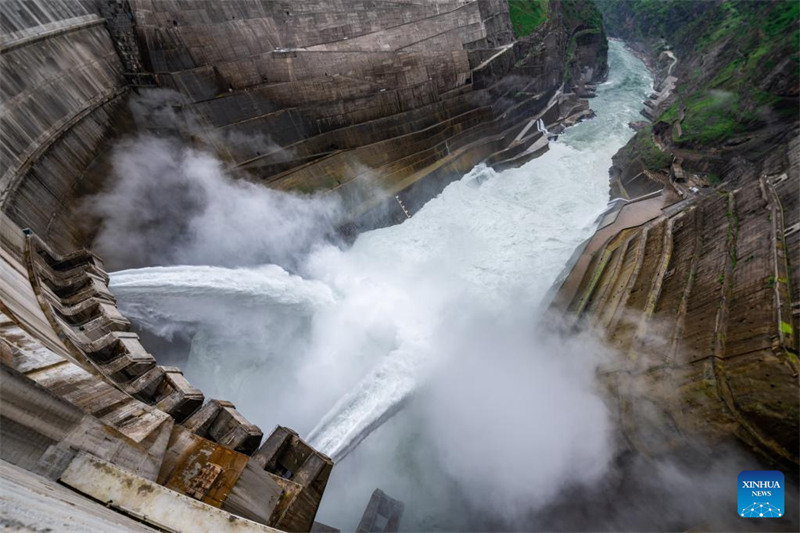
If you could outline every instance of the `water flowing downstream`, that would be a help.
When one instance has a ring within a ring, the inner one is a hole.
[[[183,372],[210,397],[231,399],[245,416],[268,432],[277,424],[290,426],[335,460],[351,455],[335,467],[318,519],[352,530],[372,490],[377,487],[406,502],[405,529],[517,527],[529,509],[545,505],[552,497],[533,480],[556,476],[566,485],[590,481],[603,473],[609,454],[607,414],[592,378],[601,348],[557,339],[535,329],[547,292],[577,245],[591,234],[596,216],[607,206],[610,158],[633,134],[626,124],[635,119],[652,82],[643,64],[618,43],[611,42],[609,79],[590,103],[598,117],[567,130],[542,157],[519,168],[498,173],[481,165],[448,187],[402,224],[361,234],[349,249],[320,245],[299,261],[298,276],[274,265],[246,268],[199,266],[154,267],[113,273],[110,284],[124,312],[146,330],[166,338],[178,331],[188,333],[192,344]],[[520,465],[527,456],[536,471],[528,475]],[[476,520],[464,503],[489,522]]]

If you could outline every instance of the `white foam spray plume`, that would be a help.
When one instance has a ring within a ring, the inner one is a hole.
[[[209,396],[231,399],[250,420],[267,430],[278,423],[292,427],[333,457],[350,456],[334,468],[319,519],[352,530],[371,492],[378,486],[407,503],[403,526],[414,530],[488,528],[492,520],[514,521],[551,501],[563,486],[590,483],[603,473],[611,455],[608,415],[594,384],[594,371],[603,358],[598,342],[583,338],[565,342],[534,327],[548,290],[577,245],[591,234],[595,217],[605,208],[608,192],[607,172],[614,152],[633,134],[625,124],[634,119],[652,82],[641,63],[615,43],[611,45],[611,76],[592,103],[598,118],[567,130],[545,155],[520,168],[497,173],[481,165],[451,185],[402,224],[361,234],[349,250],[332,245],[292,248],[290,238],[270,243],[266,229],[249,241],[254,228],[238,226],[247,243],[241,262],[218,229],[208,230],[202,226],[236,227],[239,208],[235,201],[223,210],[213,206],[215,195],[207,195],[202,216],[192,218],[191,239],[171,261],[242,266],[258,259],[245,250],[266,247],[278,258],[282,245],[299,278],[280,269],[173,267],[128,271],[112,275],[111,286],[126,313],[166,336],[172,326],[194,328],[185,374]],[[167,161],[187,180],[194,153],[187,158]],[[299,210],[316,225],[315,210],[321,207],[324,221],[329,217],[326,205]],[[546,492],[537,481],[544,477],[555,481]],[[123,193],[135,198],[143,193],[133,185]],[[217,239],[194,239],[198,235],[216,235]],[[257,214],[259,202],[247,203]]]
[[[284,308],[316,308],[334,300],[330,288],[322,283],[292,275],[276,265],[264,265],[259,267],[232,269],[203,266],[154,267],[115,272],[113,276],[114,291],[123,297],[126,310],[141,326],[167,339],[183,324],[207,324],[218,320],[218,307],[236,307],[238,311],[253,312],[270,304]],[[152,295],[155,291],[161,296],[154,306]]]
[[[340,215],[339,203],[332,197],[301,196],[272,190],[242,179],[234,179],[219,160],[208,153],[188,147],[176,140],[145,134],[118,144],[113,151],[113,184],[111,189],[92,198],[89,203],[90,210],[102,219],[102,225],[94,244],[98,252],[115,264],[130,266],[178,264],[204,264],[234,266],[253,265],[271,262],[290,267],[316,243],[332,233]]]

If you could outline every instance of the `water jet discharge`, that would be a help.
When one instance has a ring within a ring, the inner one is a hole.
[[[263,429],[285,423],[337,462],[319,513],[321,521],[356,527],[360,505],[377,485],[406,503],[405,528],[425,530],[434,527],[463,528],[470,519],[457,511],[465,501],[513,514],[519,503],[534,508],[546,505],[553,496],[539,490],[506,459],[518,453],[534,454],[542,468],[534,475],[588,483],[602,474],[610,454],[608,414],[592,377],[602,349],[561,343],[535,327],[551,286],[577,246],[593,233],[596,216],[606,208],[611,157],[633,134],[626,124],[635,120],[653,81],[643,64],[618,42],[610,42],[608,81],[600,85],[591,105],[597,116],[570,128],[549,144],[549,152],[519,168],[497,172],[480,165],[456,181],[401,224],[364,233],[348,248],[323,243],[304,254],[290,271],[283,264],[228,268],[216,266],[167,266],[114,272],[110,284],[123,312],[147,331],[168,339],[177,332],[191,339],[184,374],[210,397],[228,398]],[[489,448],[497,460],[480,459]]]

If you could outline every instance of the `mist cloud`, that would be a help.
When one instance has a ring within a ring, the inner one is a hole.
[[[511,522],[552,501],[565,486],[594,483],[604,474],[613,454],[611,418],[595,381],[597,367],[607,358],[607,352],[598,341],[587,336],[567,338],[534,327],[529,321],[509,315],[491,318],[462,330],[451,347],[452,359],[434,378],[421,401],[430,436],[443,468],[462,488],[472,507]]]
[[[235,179],[212,154],[189,147],[177,139],[143,135],[117,143],[112,152],[113,172],[110,189],[89,200],[90,211],[103,219],[94,247],[113,266],[132,267],[175,264],[240,266],[273,263],[292,268],[300,257],[316,244],[332,236],[341,215],[339,203],[331,197],[304,196],[272,190],[243,179]]]
[[[243,414],[266,431],[280,422],[307,436],[319,421],[336,418],[352,424],[389,411],[395,414],[334,468],[318,518],[346,530],[353,529],[376,486],[407,504],[402,527],[413,530],[643,529],[693,527],[705,512],[696,495],[713,492],[713,513],[725,507],[726,476],[734,477],[739,460],[705,471],[673,463],[630,460],[595,374],[611,356],[601,342],[589,335],[563,339],[554,328],[535,328],[544,296],[577,244],[592,232],[591,223],[608,198],[604,177],[612,155],[630,135],[620,114],[606,113],[620,128],[600,130],[603,118],[572,130],[578,145],[593,139],[587,151],[555,142],[548,154],[523,168],[497,173],[480,167],[449,187],[403,224],[362,234],[350,249],[317,244],[338,218],[339,207],[323,199],[285,195],[235,179],[210,155],[161,138],[141,137],[119,146],[114,156],[117,185],[97,202],[107,221],[97,242],[132,264],[194,263],[237,268],[183,267],[124,273],[111,277],[124,311],[157,329],[167,322],[189,322],[194,334],[185,375],[208,395],[232,400]],[[282,268],[251,265],[276,262],[303,276],[294,276]],[[332,427],[350,430],[345,422]]]
[[[502,177],[482,166],[449,187],[403,224],[361,234],[348,250],[327,244],[298,255],[298,272],[304,279],[325,284],[330,298],[286,306],[271,289],[249,296],[227,297],[240,281],[256,275],[276,278],[270,287],[287,287],[293,291],[304,284],[288,280],[283,272],[235,268],[205,273],[215,287],[194,283],[192,290],[176,294],[174,282],[151,285],[135,294],[127,293],[137,273],[114,275],[112,286],[127,314],[196,320],[186,376],[208,394],[232,400],[248,418],[265,429],[282,423],[307,436],[320,420],[332,449],[345,448],[388,413],[395,415],[336,467],[320,515],[325,522],[352,527],[376,485],[407,502],[406,526],[424,530],[454,528],[457,520],[484,516],[503,523],[523,520],[527,513],[548,504],[564,487],[588,485],[602,475],[614,452],[609,438],[609,416],[593,378],[604,353],[592,340],[570,343],[532,331],[544,296],[576,244],[591,231],[594,205],[604,206],[605,191],[561,178],[560,157],[575,154],[569,147],[555,146],[548,160],[537,160],[538,172],[522,169],[504,172]],[[173,266],[169,271],[189,278],[200,273]],[[539,478],[548,477],[557,484],[545,491]],[[154,272],[138,273],[152,283]],[[447,523],[427,524],[446,517]],[[538,208],[529,207],[537,197]]]

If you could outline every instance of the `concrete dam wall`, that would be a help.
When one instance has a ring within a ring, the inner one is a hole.
[[[383,203],[379,219],[367,216],[368,224],[387,223],[405,216],[392,197],[398,194],[410,209],[437,193],[450,180],[495,153],[493,165],[522,165],[542,148],[529,150],[542,135],[529,124],[542,117],[550,125],[567,115],[585,111],[574,95],[551,102],[552,95],[566,82],[563,92],[605,76],[605,57],[597,39],[586,41],[583,21],[563,16],[559,1],[552,2],[549,19],[525,39],[515,40],[505,0],[471,0],[387,3],[358,1],[312,2],[247,1],[195,2],[190,10],[166,1],[85,2],[10,3],[5,7],[3,56],[4,100],[4,167],[2,193],[3,208],[21,227],[30,227],[61,251],[92,243],[92,230],[79,222],[84,215],[78,198],[102,188],[109,172],[102,141],[133,132],[126,100],[155,88],[170,89],[175,133],[212,150],[249,179],[277,189],[304,193],[326,191],[341,197],[354,221]]]
[[[190,12],[169,10],[164,3],[133,2],[138,32],[146,60],[159,86],[172,88],[186,96],[185,112],[199,116],[213,133],[210,143],[234,165],[247,171],[254,179],[278,189],[304,192],[330,191],[342,197],[355,215],[383,199],[375,196],[376,184],[391,196],[428,177],[458,175],[510,142],[508,129],[521,128],[545,103],[562,82],[564,37],[554,32],[533,50],[529,44],[514,44],[506,1],[481,1],[380,3],[339,1],[302,3],[203,3]],[[539,69],[538,75],[499,87],[496,83],[522,58]],[[265,142],[245,145],[230,140],[263,135]],[[551,26],[563,34],[559,19]],[[403,215],[392,203],[395,218]]]
[[[0,106],[0,137],[2,144],[2,176],[0,180],[0,206],[15,220],[36,230],[38,234],[57,243],[76,243],[77,227],[67,214],[67,208],[85,168],[93,161],[110,124],[118,112],[126,87],[123,67],[102,18],[96,13],[93,1],[63,0],[27,2],[13,1],[3,3],[0,67],[2,102]]]
[[[580,136],[627,139],[630,102],[604,99],[612,86],[645,79],[612,76],[595,101],[597,119],[549,141],[591,113],[587,99],[608,73],[606,32],[592,0],[537,1],[542,17],[523,31],[506,0],[6,0],[0,4],[0,362],[0,468],[23,482],[68,507],[78,500],[86,531],[92,521],[136,517],[124,527],[176,531],[330,531],[316,521],[324,493],[343,510],[332,467],[403,407],[419,385],[414,356],[398,371],[377,364],[308,434],[289,413],[317,383],[304,377],[281,389],[252,370],[245,386],[231,375],[251,368],[237,361],[236,334],[253,343],[241,350],[271,364],[265,345],[284,361],[300,359],[269,330],[251,339],[236,314],[205,349],[231,389],[216,389],[189,366],[165,366],[166,354],[137,335],[116,302],[126,303],[124,289],[111,290],[103,261],[89,249],[103,249],[101,225],[115,217],[116,202],[101,214],[92,208],[127,170],[148,189],[149,211],[173,211],[171,218],[149,220],[137,204],[132,210],[154,233],[139,235],[124,221],[113,238],[131,254],[107,252],[113,267],[196,264],[182,255],[134,257],[156,247],[155,235],[177,250],[191,211],[193,176],[171,189],[154,188],[169,175],[156,165],[152,182],[131,170],[155,153],[144,149],[127,169],[117,169],[117,155],[141,139],[164,141],[165,151],[205,155],[218,174],[252,198],[255,212],[271,211],[258,191],[304,201],[322,199],[344,212],[332,231],[347,235],[410,218],[405,242],[374,242],[352,270],[363,280],[371,268],[385,274],[385,259],[407,266],[414,261],[389,251],[431,248],[459,261],[457,238],[450,249],[412,228],[468,217],[463,210],[431,212],[446,184],[476,170],[461,192],[478,207],[470,232],[496,246],[485,264],[507,263],[498,275],[477,261],[481,289],[524,270],[520,288],[550,282],[545,271],[560,261],[536,250],[534,240],[558,240],[597,204],[541,205],[538,200],[578,200],[580,187],[605,199],[605,167],[595,166]],[[699,444],[717,461],[719,450],[742,452],[771,468],[797,471],[800,263],[800,154],[795,115],[777,113],[762,131],[747,131],[711,149],[691,137],[692,101],[680,90],[727,67],[726,54],[745,48],[721,43],[716,52],[677,57],[670,48],[649,59],[658,72],[636,138],[613,159],[612,196],[622,196],[603,215],[597,230],[575,253],[551,308],[568,325],[546,362],[581,330],[593,330],[615,357],[599,373],[621,445],[615,456],[690,457]],[[397,528],[403,511],[420,505],[386,487],[360,477],[373,495],[358,528]],[[242,200],[224,205],[243,226],[227,226],[210,217],[219,242],[244,232],[249,249],[263,247],[256,234],[279,234],[277,219],[247,218]],[[376,291],[331,331],[372,335],[364,318],[391,299]],[[763,62],[767,89],[793,92],[790,59]],[[542,157],[537,175],[517,179],[517,194],[503,170],[520,166],[548,151],[559,163]],[[248,263],[234,246],[218,254],[234,257],[229,280],[253,288],[242,272]],[[514,486],[494,473],[476,478],[484,500],[492,476],[517,497],[526,483]],[[504,417],[511,403],[527,407],[539,402],[520,395],[477,422]],[[541,264],[504,261],[501,247],[541,258]],[[291,279],[303,277],[267,254],[265,261]],[[506,198],[491,195],[485,180],[504,180]],[[214,319],[227,313],[219,292],[211,295]],[[419,275],[407,286],[388,284],[404,295],[425,284]],[[416,322],[435,322],[419,312],[426,299],[408,306]],[[424,331],[432,340],[456,335],[444,327]],[[196,282],[178,296],[209,290]],[[284,328],[293,343],[305,329]],[[612,44],[612,60],[619,61],[622,44]],[[258,321],[265,315],[235,301]],[[166,301],[152,285],[141,291]],[[534,235],[517,240],[518,227]],[[297,322],[318,316],[305,310]]]

